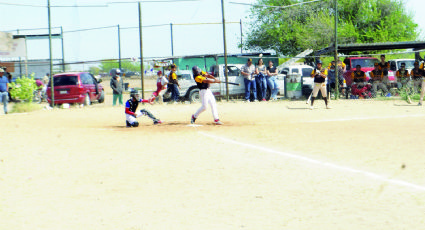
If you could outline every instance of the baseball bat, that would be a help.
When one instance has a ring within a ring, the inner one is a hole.
[[[240,84],[239,83],[225,82],[220,82],[223,83],[227,83],[232,85],[236,85],[239,86]]]

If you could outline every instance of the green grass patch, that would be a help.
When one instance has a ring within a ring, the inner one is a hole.
[[[41,108],[43,107],[39,104],[25,102],[23,103],[15,103],[12,108],[10,112],[13,113],[22,113],[35,111],[43,109]]]

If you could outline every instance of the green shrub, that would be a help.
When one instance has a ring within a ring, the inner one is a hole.
[[[17,81],[10,84],[11,89],[10,93],[13,98],[28,102],[32,102],[33,98],[33,93],[37,88],[37,86],[34,79],[34,74],[35,73],[31,74],[31,78],[28,78],[24,76],[20,77],[22,78],[18,78],[15,80]]]

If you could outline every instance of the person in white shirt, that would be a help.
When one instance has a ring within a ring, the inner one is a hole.
[[[242,67],[241,72],[244,78],[245,90],[245,98],[246,102],[250,102],[250,92],[251,88],[252,88],[254,96],[254,101],[258,101],[257,98],[256,86],[255,75],[256,68],[255,67],[252,63],[252,59],[250,58],[249,58],[246,65]]]

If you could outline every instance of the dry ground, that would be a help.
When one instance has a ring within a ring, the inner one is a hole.
[[[109,95],[105,103],[83,108],[45,110],[26,114],[0,115],[1,142],[0,149],[0,229],[117,229],[130,230],[153,229],[327,229],[386,229],[423,229],[425,225],[425,143],[425,108],[407,105],[400,101],[344,101],[332,102],[333,110],[324,110],[323,101],[317,101],[315,110],[307,110],[304,101],[285,101],[261,103],[223,102],[217,104],[224,126],[213,126],[210,109],[197,120],[198,127],[188,127],[190,116],[200,105],[196,104],[161,105],[145,106],[165,122],[156,127],[145,117],[140,118],[141,126],[137,128],[125,128],[123,107],[110,107],[111,99]]]

